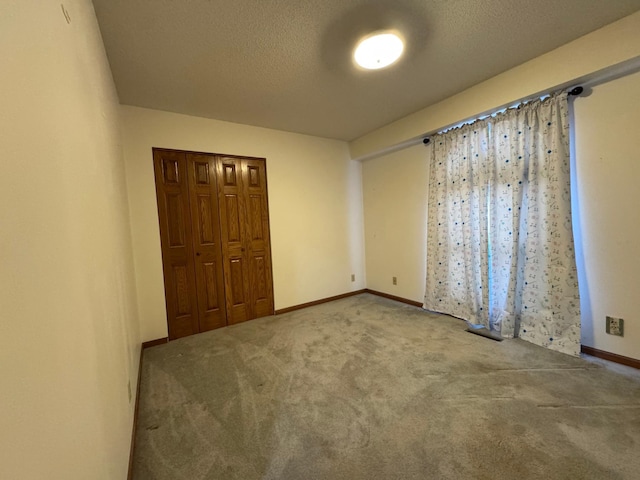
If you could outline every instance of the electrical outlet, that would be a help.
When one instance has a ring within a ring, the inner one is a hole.
[[[395,277],[392,277],[392,283],[393,285],[397,285],[397,277],[393,276]]]
[[[129,379],[127,387],[128,389],[128,395],[129,403],[131,403],[132,399],[131,383]]]
[[[620,318],[611,317],[607,316],[606,319],[606,333],[611,334],[609,335],[623,336],[623,332],[624,330],[623,326],[624,324],[624,320]]]
[[[355,274],[351,274],[351,281],[354,282],[355,282]]]

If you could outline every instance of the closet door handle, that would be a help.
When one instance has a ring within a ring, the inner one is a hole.
[[[200,252],[196,252],[196,256],[200,256]]]

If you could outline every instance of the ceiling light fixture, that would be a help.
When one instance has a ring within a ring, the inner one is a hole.
[[[361,68],[372,70],[384,68],[396,62],[402,54],[404,49],[404,43],[398,34],[390,31],[376,32],[365,37],[357,44],[354,53],[354,60]]]

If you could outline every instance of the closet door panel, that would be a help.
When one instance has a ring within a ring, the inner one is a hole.
[[[169,338],[174,339],[199,332],[198,305],[196,290],[196,275],[193,257],[193,245],[191,227],[191,213],[189,207],[189,199],[186,158],[184,153],[154,149],[153,155],[161,241],[166,305],[168,321]]]
[[[217,170],[218,192],[220,202],[220,216],[222,255],[227,316],[229,324],[238,323],[255,317],[251,309],[249,286],[249,273],[246,260],[244,240],[246,236],[246,202],[243,194],[241,170],[241,159],[229,157],[218,157],[217,162]]]
[[[192,224],[194,257],[199,318],[199,328],[201,332],[221,327],[226,325],[226,309],[224,299],[224,287],[218,206],[217,186],[215,180],[215,157],[210,155],[190,153],[186,155],[188,167],[188,179]]]
[[[249,265],[249,285],[251,306],[255,317],[270,315],[274,313],[272,272],[267,192],[266,166],[264,159],[242,159],[242,167],[244,196],[247,202],[246,215],[246,254]]]

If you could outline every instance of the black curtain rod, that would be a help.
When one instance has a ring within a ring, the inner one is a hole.
[[[584,90],[585,89],[581,86],[577,86],[575,87],[569,91],[567,93],[568,96],[578,96],[582,94]],[[427,145],[428,143],[429,145],[430,141],[429,137],[427,137],[423,139],[423,144]]]

